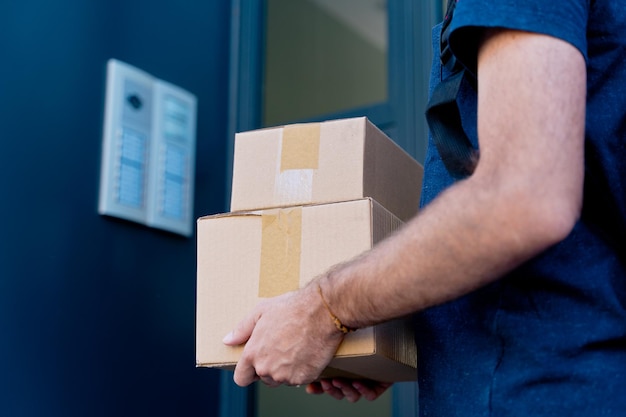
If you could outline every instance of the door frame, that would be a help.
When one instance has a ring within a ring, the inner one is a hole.
[[[389,98],[388,102],[366,108],[347,111],[340,114],[334,113],[334,117],[366,116],[382,130],[394,132],[393,139],[418,161],[423,162],[427,143],[428,128],[423,116],[428,98],[428,82],[432,57],[431,28],[442,19],[442,0],[387,0],[389,17]],[[230,193],[235,133],[262,127],[262,100],[264,72],[263,56],[265,47],[264,24],[266,15],[265,1],[253,0],[231,0],[229,105],[228,116],[226,207],[230,207]],[[241,388],[235,385],[230,371],[222,371],[220,386],[220,417],[256,417],[256,391],[255,387]],[[395,383],[392,389],[392,417],[414,417],[418,415],[418,403],[417,382]]]

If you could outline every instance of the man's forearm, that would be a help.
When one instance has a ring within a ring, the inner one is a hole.
[[[336,315],[348,326],[361,327],[408,314],[458,297],[494,280],[564,237],[552,233],[550,225],[538,224],[529,214],[519,197],[483,188],[477,181],[468,180],[448,190],[401,230],[358,259],[337,267],[319,281]]]

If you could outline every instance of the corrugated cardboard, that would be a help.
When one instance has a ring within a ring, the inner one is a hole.
[[[302,286],[335,264],[348,260],[369,249],[401,224],[400,220],[372,199],[367,198],[353,201],[248,212],[239,212],[203,217],[198,220],[197,331],[197,365],[202,366],[232,369],[239,359],[243,347],[227,347],[221,340],[263,297],[270,297]],[[416,351],[411,323],[407,320],[398,320],[386,324],[359,330],[347,335],[325,375],[357,376],[383,381],[403,381],[416,379]]]
[[[364,117],[315,123],[299,124],[244,132],[236,134],[231,202],[231,211],[252,210],[275,207],[325,203],[371,197],[405,222],[415,214],[418,208],[423,172],[422,166]]]

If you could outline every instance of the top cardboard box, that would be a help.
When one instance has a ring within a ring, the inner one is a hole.
[[[279,207],[336,202],[371,197],[403,221],[407,221],[417,213],[423,174],[422,166],[364,117],[314,123],[297,124],[244,132],[236,134],[231,202],[231,211],[254,210]]]

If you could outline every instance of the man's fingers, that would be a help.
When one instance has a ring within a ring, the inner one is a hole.
[[[319,395],[324,393],[324,391],[321,386],[321,382],[313,382],[309,384],[308,384],[305,389],[308,394]]]
[[[336,387],[328,380],[321,380],[320,382],[322,390],[327,394],[334,398],[338,400],[342,400],[345,397],[342,391]]]
[[[239,322],[235,329],[234,329],[223,338],[223,343],[230,346],[234,346],[241,345],[247,342],[250,337],[258,319],[256,315],[250,314],[246,318]]]
[[[361,393],[356,389],[355,389],[350,381],[342,379],[333,379],[332,384],[335,388],[341,391],[343,396],[351,403],[357,402],[361,397]]]
[[[340,378],[333,379],[324,379],[308,384],[305,391],[309,394],[320,394],[325,393],[336,399],[340,400],[344,398],[350,402],[355,402],[362,398],[372,401],[381,396],[393,383],[380,382],[365,380],[352,380]]]
[[[241,359],[236,366],[234,373],[233,379],[236,384],[242,387],[247,386],[256,381],[260,379],[256,372],[255,368],[245,359]]]
[[[357,390],[363,397],[369,401],[372,401],[376,399],[386,391],[392,384],[390,383],[384,383],[369,381],[356,381],[352,383],[353,388]]]

